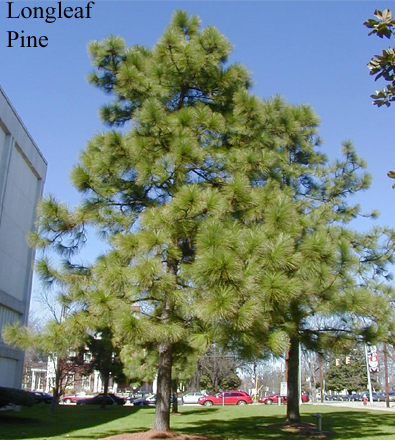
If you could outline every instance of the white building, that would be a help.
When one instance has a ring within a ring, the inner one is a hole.
[[[23,323],[27,322],[30,301],[34,252],[28,245],[26,239],[27,233],[33,229],[37,202],[42,194],[47,165],[45,160],[0,86],[0,386],[21,388],[23,361],[23,353],[8,346],[1,340],[1,330],[6,323],[12,323],[19,320]]]

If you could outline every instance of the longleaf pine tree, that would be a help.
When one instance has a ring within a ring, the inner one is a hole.
[[[76,250],[85,239],[85,225],[91,225],[106,237],[111,249],[95,262],[84,279],[80,277],[71,289],[84,306],[80,312],[97,316],[103,306],[109,312],[114,343],[119,345],[126,371],[132,363],[142,376],[151,377],[154,365],[157,372],[157,401],[154,429],[170,429],[170,401],[173,360],[182,365],[182,353],[189,353],[193,359],[213,342],[248,356],[256,356],[267,346],[276,354],[289,350],[288,422],[299,421],[297,373],[299,342],[315,348],[322,346],[321,335],[357,331],[354,317],[367,315],[369,292],[362,287],[364,273],[358,254],[366,253],[366,261],[382,262],[382,251],[376,247],[376,234],[369,235],[374,252],[365,252],[366,239],[344,227],[359,214],[360,207],[347,205],[347,197],[369,186],[369,178],[359,171],[364,167],[351,145],[344,145],[344,158],[331,166],[318,148],[320,141],[317,132],[319,120],[309,106],[291,106],[278,98],[264,101],[250,93],[251,77],[244,66],[227,63],[232,44],[214,27],[201,28],[199,18],[177,10],[163,35],[152,49],[137,45],[128,48],[120,37],[112,36],[88,46],[94,69],[88,81],[113,99],[100,110],[101,119],[110,129],[94,136],[81,153],[79,164],[72,170],[72,181],[83,197],[83,203],[72,211],[51,199],[43,202],[35,244],[43,248],[54,246],[57,251],[66,254]],[[309,317],[315,314],[343,316],[347,313],[351,317],[348,324],[333,331],[309,328]]]
[[[283,125],[283,138],[277,148],[279,162],[271,166],[270,171],[259,171],[259,165],[244,173],[242,178],[235,177],[226,190],[232,193],[227,222],[209,217],[202,224],[197,235],[195,263],[191,275],[200,293],[196,315],[207,324],[218,326],[217,336],[229,349],[238,350],[250,357],[259,356],[266,346],[276,355],[288,353],[287,374],[288,390],[287,423],[300,422],[299,404],[300,392],[298,384],[300,346],[319,352],[323,350],[344,349],[357,340],[380,338],[393,314],[390,297],[377,294],[382,288],[389,264],[394,261],[394,231],[384,228],[375,228],[364,234],[351,229],[350,222],[362,214],[360,205],[348,203],[349,196],[368,187],[370,178],[363,172],[364,163],[356,154],[351,144],[345,143],[343,147],[343,158],[332,164],[313,154],[316,124],[308,110],[283,105],[283,111],[274,119]],[[261,129],[273,114],[273,103],[261,103]],[[276,102],[277,111],[282,107]]]

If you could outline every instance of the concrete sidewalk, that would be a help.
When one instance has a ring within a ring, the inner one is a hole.
[[[370,410],[377,410],[391,412],[395,412],[395,402],[390,402],[390,406],[388,409],[385,402],[379,402],[367,403],[367,405],[363,405],[363,403],[359,401],[342,401],[328,402],[323,403],[318,402],[314,405],[320,405],[328,407],[346,407],[351,409]]]

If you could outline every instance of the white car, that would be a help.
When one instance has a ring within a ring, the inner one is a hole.
[[[205,394],[201,392],[192,392],[188,393],[183,396],[183,400],[184,404],[197,404],[199,398],[205,396]]]

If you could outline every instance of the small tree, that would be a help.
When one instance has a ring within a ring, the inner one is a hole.
[[[46,356],[47,361],[54,373],[53,398],[48,412],[52,414],[62,395],[66,386],[69,375],[77,371],[86,372],[87,368],[82,357],[81,348],[84,344],[85,330],[82,323],[73,322],[70,318],[74,305],[68,294],[68,286],[75,275],[79,272],[80,268],[72,267],[66,264],[58,268],[52,267],[46,257],[37,262],[36,266],[43,288],[41,299],[50,313],[50,317],[43,326],[21,326],[19,322],[4,327],[3,336],[6,343],[24,350],[33,349]]]
[[[105,327],[106,328],[99,329],[94,336],[88,336],[87,341],[87,347],[92,356],[90,364],[91,368],[100,372],[103,383],[103,391],[104,397],[101,403],[101,408],[105,409],[106,405],[110,378],[111,376],[116,380],[124,381],[125,377],[123,373],[123,365],[120,360],[119,349],[114,346],[111,328]]]
[[[220,384],[220,388],[224,390],[231,389],[238,389],[240,386],[242,382],[240,378],[238,377],[236,373],[231,373],[222,379]]]
[[[67,380],[68,375],[77,368],[76,359],[70,359],[70,350],[78,352],[81,342],[78,335],[75,334],[72,329],[63,323],[50,320],[40,332],[33,331],[27,327],[22,327],[17,323],[4,327],[3,332],[3,339],[10,345],[23,349],[33,347],[48,356],[49,362],[53,362],[55,377],[53,388],[53,398],[48,412],[52,414],[64,390]]]

